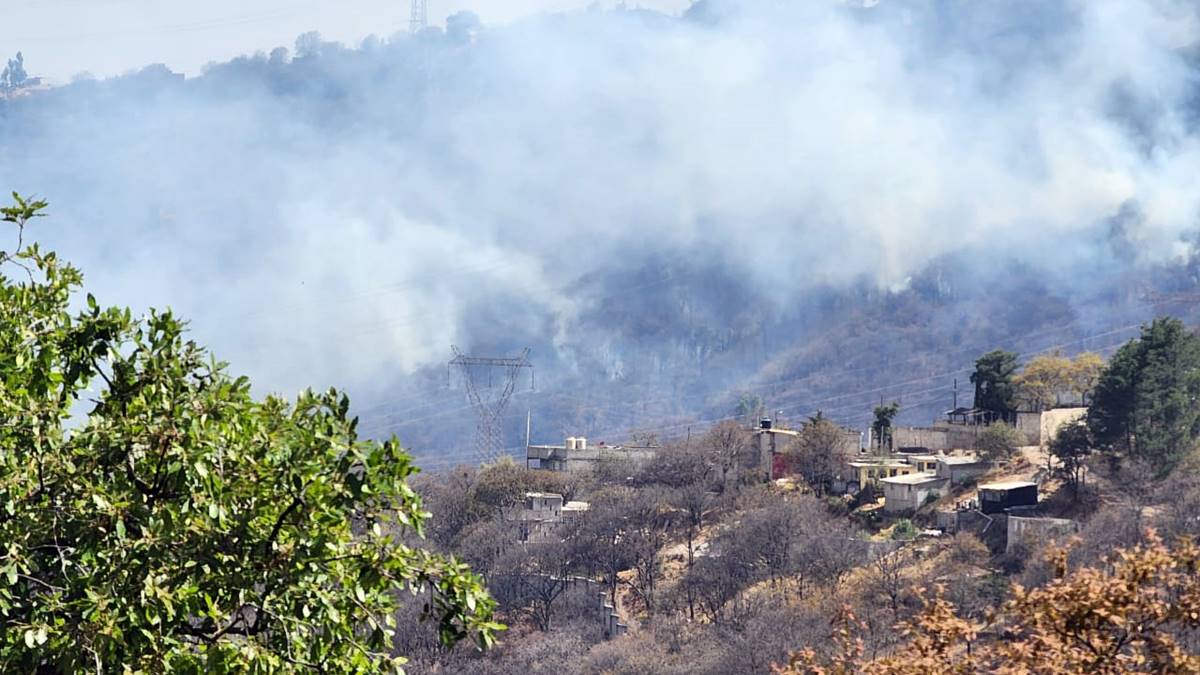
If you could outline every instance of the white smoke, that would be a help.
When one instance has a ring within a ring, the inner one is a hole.
[[[578,12],[485,29],[475,37],[401,36],[356,52],[326,46],[321,56],[284,63],[242,60],[180,85],[145,77],[80,85],[0,112],[0,186],[47,196],[60,216],[44,223],[43,239],[82,266],[100,299],[117,304],[173,306],[191,318],[202,341],[273,390],[333,383],[382,392],[402,373],[446,359],[449,344],[503,344],[497,324],[563,342],[583,301],[571,290],[580,279],[652,252],[676,262],[706,250],[783,305],[814,286],[870,280],[881,288],[900,288],[928,262],[952,251],[975,251],[983,262],[1011,255],[1046,270],[1084,270],[1106,262],[1102,226],[1124,208],[1137,207],[1122,236],[1141,261],[1156,262],[1190,256],[1199,211],[1195,49],[1200,32],[1194,5],[1166,0],[1054,1],[995,4],[885,1],[872,8],[757,0],[695,8],[687,19],[640,11]]]

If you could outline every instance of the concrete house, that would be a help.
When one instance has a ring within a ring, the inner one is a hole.
[[[561,538],[560,532],[563,524],[587,511],[589,506],[586,502],[570,501],[565,503],[563,495],[551,493],[527,492],[520,503],[502,510],[504,520],[516,525],[517,541],[524,543],[542,543],[556,540]]]
[[[848,463],[852,475],[856,477],[858,490],[864,489],[869,485],[880,487],[881,481],[887,478],[910,475],[921,472],[918,466],[910,462],[904,457],[887,456],[889,457],[862,457]]]
[[[741,462],[742,468],[759,472],[764,480],[771,480],[781,477],[784,473],[782,462],[783,455],[792,441],[799,435],[799,431],[777,427],[771,419],[763,418],[752,433],[753,439],[751,444],[754,449],[753,455],[747,457],[748,462]]]
[[[914,473],[884,478],[880,481],[883,487],[885,499],[884,511],[888,513],[905,513],[915,511],[931,499],[935,499],[945,494],[950,484],[950,479],[933,474],[923,473]]]
[[[564,445],[527,445],[526,467],[536,468],[559,472],[573,472],[590,470],[600,462],[607,461],[629,461],[635,463],[643,463],[653,458],[659,448],[647,446],[609,446],[602,442],[594,445],[589,445],[588,440],[582,437],[568,437]]]
[[[753,445],[757,450],[757,465],[744,467],[761,471],[766,479],[773,480],[785,477],[788,473],[785,459],[789,446],[802,432],[779,427],[772,419],[763,418],[753,432],[754,440]],[[839,439],[840,451],[849,457],[859,454],[862,444],[862,433],[854,429],[841,426]],[[843,485],[851,476],[841,476],[834,480]]]
[[[936,460],[936,474],[940,477],[948,479],[951,485],[959,485],[974,479],[986,473],[991,467],[990,463],[974,455],[966,456],[939,456]]]

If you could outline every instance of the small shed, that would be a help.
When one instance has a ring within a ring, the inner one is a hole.
[[[972,456],[941,456],[936,458],[936,471],[938,476],[949,479],[952,485],[958,485],[983,475],[990,469],[991,463],[978,457]]]
[[[988,514],[1004,513],[1008,509],[1016,507],[1036,506],[1038,502],[1038,489],[1036,483],[1024,481],[1009,481],[982,485],[978,487],[980,507],[983,513]]]
[[[949,480],[935,475],[923,473],[912,473],[912,474],[889,477],[881,479],[885,498],[884,511],[891,513],[914,511],[923,506],[930,497],[939,497],[945,493]]]

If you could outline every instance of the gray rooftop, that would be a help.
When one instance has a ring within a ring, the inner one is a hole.
[[[979,485],[977,489],[984,490],[995,490],[1004,491],[1029,487],[1036,487],[1038,484],[1028,481],[1005,481]]]
[[[986,461],[976,456],[942,456],[937,458],[939,462],[943,462],[949,465],[964,465],[982,463]]]
[[[912,474],[883,478],[882,482],[900,485],[916,485],[946,481],[949,479],[930,473],[914,473]]]

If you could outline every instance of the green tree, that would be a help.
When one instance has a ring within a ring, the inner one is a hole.
[[[470,496],[477,507],[484,511],[490,509],[494,511],[520,503],[528,492],[544,492],[562,495],[566,501],[573,499],[578,487],[578,477],[572,474],[536,469],[527,469],[513,461],[511,457],[506,456],[493,463],[482,467],[477,474],[473,485],[470,489]]]
[[[1135,402],[1138,376],[1141,369],[1141,346],[1139,340],[1132,340],[1120,348],[1110,359],[1097,382],[1087,416],[1087,423],[1097,447],[1110,451],[1127,451],[1133,446],[1133,432],[1135,424]]]
[[[1086,470],[1085,460],[1091,454],[1093,444],[1086,422],[1081,420],[1062,427],[1050,444],[1048,449],[1052,457],[1058,461],[1056,472],[1065,478],[1073,493],[1077,495],[1085,480]]]
[[[765,416],[766,410],[762,397],[748,392],[741,394],[735,407],[735,415],[745,423],[750,424],[757,424],[761,418]]]
[[[1022,444],[1023,437],[1015,428],[1007,424],[993,424],[981,431],[975,440],[981,456],[992,461],[1004,460],[1010,458]]]
[[[1194,444],[1200,429],[1200,339],[1175,318],[1163,317],[1144,327],[1140,336],[1122,346],[1112,358],[1097,382],[1088,417],[1088,426],[1097,446],[1146,462],[1162,474],[1168,472]]]
[[[970,381],[975,387],[974,404],[976,408],[989,411],[1007,419],[1015,409],[1015,388],[1013,380],[1017,369],[1018,354],[1003,350],[994,350],[983,355],[976,361],[975,370],[970,377]]]
[[[898,402],[893,402],[887,405],[876,406],[873,410],[874,419],[871,426],[874,442],[880,451],[890,449],[892,445],[892,423],[900,408]]]
[[[304,392],[292,403],[273,396],[256,401],[245,378],[235,378],[184,333],[184,324],[167,311],[134,318],[128,309],[101,308],[90,294],[76,315],[68,309],[83,280],[79,271],[24,240],[26,226],[46,205],[16,197],[16,205],[0,210],[0,219],[16,227],[16,253],[0,252],[0,610],[0,670],[7,672],[274,672],[304,669],[335,673],[368,673],[400,669],[403,659],[389,654],[402,588],[432,591],[425,613],[438,622],[441,640],[449,644],[470,636],[486,647],[502,627],[491,620],[494,603],[466,565],[404,544],[405,531],[420,533],[427,514],[406,480],[417,470],[394,438],[383,443],[359,440],[345,394]]]

